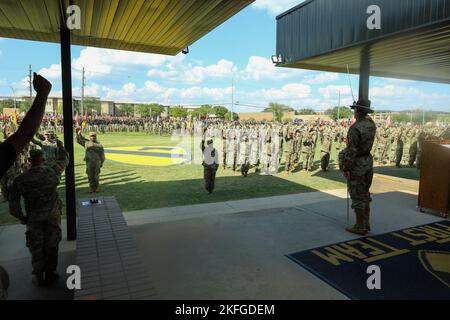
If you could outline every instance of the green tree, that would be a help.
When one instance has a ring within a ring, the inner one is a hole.
[[[175,106],[170,109],[170,116],[176,118],[183,118],[187,117],[188,113],[188,111],[182,107],[180,106]]]
[[[84,105],[84,112],[92,113],[96,113],[100,114],[101,112],[101,103],[99,98],[93,97],[88,97],[84,98],[83,107]]]
[[[134,109],[133,105],[129,104],[124,104],[120,106],[120,111],[127,116],[133,116],[134,114]]]
[[[6,99],[4,100],[0,100],[0,108],[14,108],[15,104],[14,100],[12,99]],[[19,106],[19,102],[16,101],[17,108]]]
[[[353,112],[350,108],[346,107],[335,107],[332,109],[330,109],[326,111],[326,114],[330,116],[333,120],[344,119],[348,119],[353,117]]]
[[[206,117],[214,113],[214,110],[212,106],[210,105],[202,105],[198,110],[198,114],[202,117]]]
[[[275,103],[271,102],[270,104],[269,102],[269,107],[264,110],[264,112],[269,112],[273,113],[276,121],[282,121],[284,113],[287,112],[292,112],[295,110],[289,106],[277,103]]]
[[[295,114],[298,115],[316,115],[316,113],[313,109],[307,108],[303,108],[305,109],[300,109],[295,111]]]
[[[161,115],[162,114],[164,110],[164,106],[163,106],[159,104],[154,103],[149,105],[149,116],[153,117],[157,117]]]
[[[30,109],[32,102],[31,104],[31,99],[29,98],[25,98],[24,100],[20,102],[20,112],[28,112],[29,108]]]
[[[150,116],[150,106],[146,104],[141,104],[136,106],[136,112],[142,117],[146,117]]]
[[[218,117],[222,119],[224,119],[226,115],[229,111],[226,107],[222,106],[215,106],[213,109],[214,114]]]
[[[230,120],[232,116],[233,121],[234,120],[239,120],[239,116],[237,113],[233,112],[232,114],[230,110],[229,113],[228,111],[225,115],[225,119],[227,120]]]

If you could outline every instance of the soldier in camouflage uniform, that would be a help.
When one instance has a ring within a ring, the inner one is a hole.
[[[250,160],[250,165],[255,167],[255,172],[259,172],[260,156],[259,134],[258,130],[254,129],[252,129],[250,133],[250,157],[249,162]]]
[[[61,239],[61,230],[60,225],[62,210],[62,203],[59,197],[57,189],[60,182],[61,176],[69,161],[68,153],[64,148],[62,142],[58,140],[57,158],[52,167],[46,165],[44,155],[41,150],[34,150],[30,151],[30,160],[31,167],[28,171],[22,174],[15,179],[8,198],[9,202],[10,214],[20,220],[22,224],[26,224],[27,228],[26,235],[26,244],[30,251],[32,258],[33,273],[35,282],[38,286],[49,285],[59,277],[56,271],[58,260],[58,246]],[[21,197],[23,197],[25,205],[26,215],[23,214],[21,206]]]
[[[223,127],[222,130],[222,160],[223,170],[226,170],[227,166],[227,154],[228,144],[227,146],[228,138],[228,132],[226,127]]]
[[[311,171],[313,170],[314,164],[314,157],[315,147],[316,137],[317,135],[315,130],[313,126],[310,126],[306,134],[303,138],[302,157],[304,170]]]
[[[411,135],[411,140],[409,150],[409,154],[408,165],[411,167],[413,167],[416,160],[418,144],[418,131],[414,130],[412,130],[413,132]]]
[[[332,148],[333,133],[331,127],[325,126],[322,132],[321,154],[321,167],[323,171],[328,171],[329,164],[330,160],[331,146]]]
[[[40,147],[43,152],[47,165],[51,166],[55,163],[57,154],[57,144],[55,139],[55,135],[54,131],[48,130],[44,132],[44,139],[43,141],[34,139],[32,140],[33,144],[34,144]]]
[[[239,157],[239,161],[241,174],[243,177],[247,177],[250,166],[249,158],[250,156],[250,146],[249,139],[247,135],[248,134],[244,134],[240,136],[238,148]]]
[[[352,200],[352,207],[355,211],[356,217],[356,224],[352,227],[346,228],[347,231],[360,235],[366,235],[370,228],[369,218],[370,216],[370,205],[371,199],[369,191],[372,183],[373,175],[373,158],[371,154],[371,150],[373,146],[376,133],[376,126],[374,122],[367,114],[375,112],[370,107],[370,100],[361,99],[350,108],[355,109],[355,115],[356,121],[349,130],[347,138],[347,148],[340,153],[340,167],[348,181],[349,192]]]
[[[294,134],[292,131],[288,130],[285,133],[284,142],[285,166],[285,170],[286,174],[290,174],[294,171],[295,167],[294,161],[295,156],[294,152],[295,150],[294,145],[295,141]]]
[[[272,159],[272,144],[270,132],[272,130],[267,130],[262,134],[261,145],[261,158],[262,170],[261,175],[270,175],[270,167],[269,169]]]
[[[426,138],[426,134],[422,129],[418,136],[417,144],[416,161],[416,166],[418,170],[420,170],[422,149]]]
[[[404,143],[403,132],[401,128],[399,128],[396,134],[395,141],[395,166],[398,168],[402,167],[401,166],[401,162],[403,155]]]
[[[89,184],[91,193],[95,193],[99,192],[98,188],[101,169],[105,160],[105,156],[104,149],[102,145],[97,139],[96,133],[92,132],[90,133],[89,140],[85,138],[81,135],[81,132],[77,128],[77,142],[85,148],[86,172],[88,176]]]
[[[294,162],[296,168],[299,164],[301,158],[302,146],[303,134],[301,130],[299,129],[297,129],[294,138],[295,142],[294,143]]]

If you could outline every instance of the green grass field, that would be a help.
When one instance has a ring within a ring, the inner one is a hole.
[[[215,192],[210,195],[203,189],[203,167],[198,164],[188,164],[166,167],[157,167],[130,165],[114,162],[107,160],[101,172],[100,196],[115,196],[124,212],[137,210],[233,200],[334,189],[345,188],[346,184],[340,172],[336,170],[324,173],[317,170],[313,173],[297,172],[292,175],[287,175],[280,173],[274,176],[262,176],[254,174],[253,168],[246,179],[228,170],[218,169]],[[140,133],[109,133],[98,137],[101,143],[106,147],[149,146],[176,146],[180,141],[174,141],[168,136],[152,136]],[[78,199],[87,199],[91,197],[85,172],[84,149],[76,143],[75,150],[76,189]],[[418,179],[417,170],[408,168],[401,169],[387,168],[380,168],[378,173],[388,174],[413,179]],[[0,203],[0,225],[18,222],[9,215],[6,203]],[[316,167],[319,166],[320,155],[318,150],[316,157]],[[64,185],[61,185],[60,194],[64,198]],[[200,146],[196,141],[195,146]],[[331,159],[336,159],[334,154]]]

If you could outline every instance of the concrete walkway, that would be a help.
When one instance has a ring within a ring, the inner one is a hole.
[[[136,239],[145,264],[152,275],[159,299],[347,299],[342,294],[290,260],[284,255],[312,248],[357,238],[343,229],[354,221],[352,212],[347,222],[347,211],[346,190],[334,190],[326,192],[321,192],[180,207],[126,213],[126,219]],[[378,234],[441,220],[440,218],[417,212],[416,207],[417,196],[414,191],[417,183],[397,178],[377,176],[374,182],[373,223],[373,233]]]
[[[346,189],[328,191],[195,205],[179,207],[128,212],[124,215],[131,232],[136,239],[138,248],[158,293],[157,299],[347,299],[342,294],[290,260],[284,255],[312,248],[356,238],[343,230],[346,225],[353,223],[353,215],[350,211],[350,221],[347,221]],[[11,279],[10,299],[72,299],[72,293],[65,289],[65,269],[75,261],[75,242],[62,241],[60,248],[59,272],[63,276],[53,289],[38,289],[31,284],[31,259],[25,244],[25,227],[20,225],[0,226],[0,264],[9,271]],[[441,220],[440,218],[417,212],[416,207],[418,182],[376,174],[372,190],[374,194],[373,211],[373,233],[377,234]],[[62,221],[63,232],[65,236],[65,221]]]
[[[66,267],[75,263],[75,254],[76,242],[68,242],[64,238],[60,244],[58,270],[61,278],[50,288],[37,288],[31,283],[32,277],[31,257],[26,246],[25,235],[26,226],[20,225],[10,225],[8,226],[0,226],[0,265],[4,267],[9,273],[11,283],[9,291],[9,299],[14,300],[64,300],[73,298],[73,294],[66,287]],[[66,222],[62,220],[63,238],[66,234]]]
[[[346,199],[347,195],[346,189],[337,189],[320,192],[315,192],[269,197],[209,203],[183,206],[124,212],[124,216],[129,226],[135,226],[150,223],[165,222],[204,217],[210,216],[268,209],[282,208],[286,208],[326,201],[338,198],[342,199]],[[397,191],[417,195],[418,185],[417,181],[376,174],[375,173],[373,186],[371,190],[373,194],[383,193]]]

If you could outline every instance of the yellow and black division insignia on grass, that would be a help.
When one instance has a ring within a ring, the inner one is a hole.
[[[190,160],[190,155],[184,148],[177,146],[136,146],[132,147],[121,147],[105,148],[105,155],[107,159],[115,162],[133,165],[155,166],[160,167],[178,165],[182,164]]]

